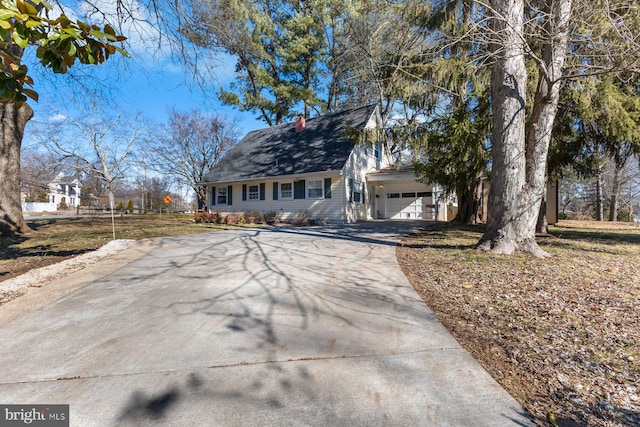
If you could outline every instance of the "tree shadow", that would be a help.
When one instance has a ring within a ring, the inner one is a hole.
[[[150,419],[156,421],[165,417],[170,408],[178,402],[181,394],[178,388],[174,386],[167,390],[151,396],[147,396],[144,392],[138,391],[134,392],[131,396],[128,404],[122,411],[118,421],[130,421],[139,422]]]

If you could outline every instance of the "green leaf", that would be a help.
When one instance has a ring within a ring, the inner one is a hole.
[[[13,33],[13,39],[14,41],[19,47],[24,49],[28,44],[28,40],[24,39],[15,31]]]
[[[0,27],[4,28],[5,29],[9,29],[11,28],[11,24],[8,22],[4,20],[0,20]]]
[[[114,46],[116,50],[117,51],[123,56],[126,58],[130,58],[130,55],[123,49],[119,47],[115,46]]]

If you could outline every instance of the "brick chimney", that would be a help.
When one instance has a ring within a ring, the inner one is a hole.
[[[305,118],[301,115],[299,115],[295,122],[295,133],[299,133],[302,132],[306,125],[306,123]]]

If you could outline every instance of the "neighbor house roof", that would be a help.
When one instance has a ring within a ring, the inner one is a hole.
[[[334,114],[313,118],[306,121],[306,126],[302,132],[296,133],[294,122],[249,132],[204,178],[201,184],[237,181],[341,170],[345,164],[354,146],[354,142],[345,131],[346,126],[357,129],[363,129],[376,110],[376,106],[372,105]]]

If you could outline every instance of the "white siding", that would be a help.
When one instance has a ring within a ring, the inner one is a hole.
[[[253,211],[265,212],[276,211],[280,213],[280,218],[285,221],[292,219],[294,214],[301,211],[309,211],[317,222],[344,223],[344,211],[342,201],[344,199],[342,179],[339,175],[328,176],[323,174],[304,178],[307,183],[309,179],[320,179],[331,178],[331,198],[311,199],[307,198],[290,200],[273,199],[273,182],[293,182],[294,179],[284,177],[270,180],[237,182],[229,184],[220,184],[215,186],[207,185],[207,196],[208,209],[213,212],[230,213]],[[232,185],[232,204],[224,206],[210,204],[212,200],[210,194],[213,187],[227,187]],[[265,200],[242,200],[243,185],[247,185],[247,194],[249,186],[265,184]]]
[[[384,149],[380,160],[376,159],[373,155],[373,150],[364,148],[364,146],[356,145],[350,155],[343,169],[343,189],[345,196],[344,202],[346,217],[346,222],[362,221],[371,219],[370,211],[368,206],[370,197],[375,197],[375,194],[369,194],[369,185],[364,185],[364,192],[362,202],[358,203],[350,202],[349,191],[349,179],[353,179],[356,186],[361,186],[366,183],[366,174],[380,168],[384,168],[389,166],[389,155]]]

